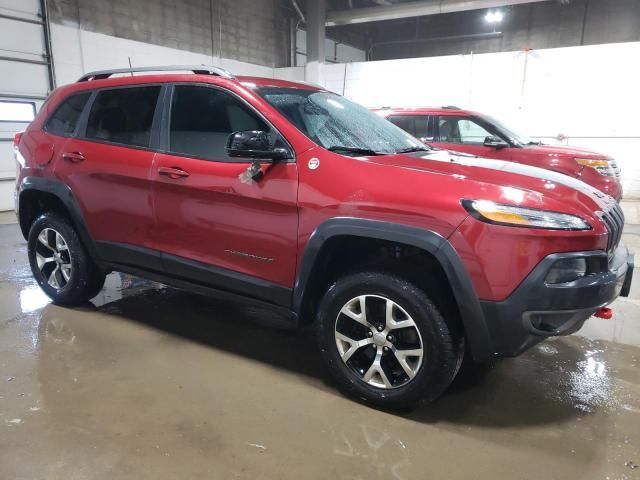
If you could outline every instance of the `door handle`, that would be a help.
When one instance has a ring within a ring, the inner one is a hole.
[[[171,179],[175,179],[187,177],[189,176],[189,173],[185,171],[178,167],[159,167],[157,172],[161,175],[166,176]]]
[[[68,161],[72,163],[79,163],[85,160],[85,159],[84,155],[80,152],[66,152],[62,154],[62,156],[63,160]]]

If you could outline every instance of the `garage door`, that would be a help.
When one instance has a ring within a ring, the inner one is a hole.
[[[13,209],[13,185],[15,177],[15,164],[12,151],[13,134],[25,129],[53,86],[53,72],[49,54],[48,29],[42,11],[45,2],[41,0],[0,0],[0,211]]]

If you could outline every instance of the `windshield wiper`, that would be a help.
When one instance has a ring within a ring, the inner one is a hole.
[[[526,143],[526,145],[530,145],[537,146],[542,145],[542,142],[540,141],[530,141]]]
[[[417,146],[415,147],[410,147],[405,149],[397,150],[396,153],[409,153],[421,151],[429,151],[433,149],[425,146]]]
[[[383,154],[370,149],[355,147],[343,146],[331,146],[326,149],[333,152],[342,152],[358,154],[371,156]]]

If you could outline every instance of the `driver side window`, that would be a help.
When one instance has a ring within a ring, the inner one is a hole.
[[[270,132],[270,128],[265,122],[238,99],[230,94],[215,88],[193,85],[175,85],[171,106],[171,112],[169,138],[169,151],[174,154],[182,155],[204,159],[223,161],[239,161],[230,157],[225,149],[230,134],[238,131],[257,130]]]
[[[474,145],[482,145],[487,137],[493,135],[484,128],[469,118],[465,117],[447,116],[439,116],[439,123],[438,142],[451,143]]]

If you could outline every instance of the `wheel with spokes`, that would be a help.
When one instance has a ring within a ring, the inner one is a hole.
[[[63,218],[55,214],[47,213],[39,217],[31,227],[28,238],[28,246],[29,260],[34,277],[45,293],[57,303],[66,304],[80,304],[94,297],[101,289],[104,284],[105,276],[88,256],[73,227]]]
[[[333,284],[324,296],[318,314],[317,331],[321,352],[326,363],[341,389],[350,395],[375,405],[392,408],[409,408],[421,401],[433,400],[442,393],[455,377],[464,353],[464,343],[462,337],[443,317],[424,291],[399,276],[375,272],[363,272],[344,277]]]

